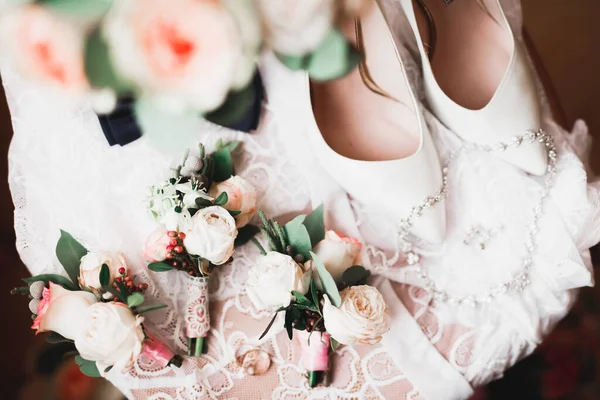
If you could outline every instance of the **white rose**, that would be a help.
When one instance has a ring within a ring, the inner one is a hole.
[[[268,43],[279,54],[298,56],[313,52],[319,47],[332,26],[334,10],[334,0],[258,0],[258,5],[262,15]]]
[[[316,245],[313,251],[323,263],[336,282],[340,282],[345,271],[350,267],[354,265],[360,264],[360,253],[362,246],[361,242],[356,239],[339,235],[331,230],[326,232],[325,238]]]
[[[140,316],[135,316],[125,304],[116,302],[97,303],[89,307],[81,317],[83,328],[75,338],[75,345],[82,358],[96,362],[99,371],[102,375],[107,367],[112,366],[119,371],[125,371],[132,366],[142,352],[144,334],[141,324],[144,318]]]
[[[217,183],[212,185],[210,190],[209,195],[215,198],[220,194],[224,192],[228,194],[228,201],[223,207],[228,210],[235,211],[241,211],[241,213],[235,216],[236,225],[239,229],[249,223],[257,210],[257,193],[255,187],[239,176],[233,176],[223,182]]]
[[[108,39],[113,63],[121,75],[137,85],[144,96],[153,99],[157,104],[168,105],[171,111],[189,108],[202,112],[212,111],[222,104],[231,88],[238,83],[239,65],[248,60],[244,53],[244,42],[232,12],[221,1],[209,0],[130,0],[115,3],[112,11],[105,20],[104,35]]]
[[[234,251],[234,242],[237,236],[237,232],[235,220],[226,209],[218,206],[212,206],[200,210],[191,218],[190,225],[185,233],[184,246],[189,253],[206,259],[215,265],[220,265],[226,263],[232,255]]]
[[[389,329],[390,323],[390,317],[388,313],[388,308],[382,296],[377,289],[371,286],[364,285],[360,286],[352,286],[345,289],[340,293],[342,301],[339,309],[332,305],[327,295],[324,296],[323,317],[326,330],[335,339],[340,343],[348,345],[360,344],[376,344]]]
[[[109,267],[110,276],[109,285],[117,277],[119,276],[119,269],[122,268],[126,269],[126,264],[122,253],[118,253],[114,255],[103,251],[99,251],[97,252],[90,252],[81,259],[80,266],[80,271],[79,282],[80,286],[90,288],[100,289],[102,286],[99,279],[99,275],[103,264],[105,264]]]
[[[71,291],[64,289],[62,286],[49,282],[49,288],[44,288],[41,300],[38,305],[37,316],[31,328],[36,329],[36,333],[42,332],[53,331],[72,341],[83,328],[81,317],[91,305],[98,301],[95,295],[89,292],[83,291]]]
[[[310,270],[306,270],[292,259],[290,256],[275,252],[269,252],[266,256],[260,257],[257,264],[249,270],[246,286],[246,291],[250,299],[258,310],[281,307],[287,307],[290,303],[293,297],[290,291],[294,290],[305,295],[309,291],[311,274]]]

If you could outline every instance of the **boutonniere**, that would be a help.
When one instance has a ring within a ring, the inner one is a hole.
[[[333,231],[325,231],[323,220],[323,206],[308,215],[301,215],[282,226],[276,221],[267,218],[259,211],[262,223],[261,230],[268,243],[268,252],[257,240],[253,240],[263,255],[249,272],[246,288],[246,292],[253,304],[259,309],[272,309],[276,313],[259,339],[264,338],[274,324],[280,312],[284,315],[284,326],[290,340],[296,331],[303,345],[303,361],[310,387],[314,387],[320,383],[326,385],[330,351],[335,351],[339,345],[370,344],[378,343],[389,329],[390,319],[387,306],[382,296],[376,288],[367,285],[369,271],[359,265],[362,244],[358,240],[341,235]]]
[[[144,283],[136,283],[135,278],[129,274],[123,254],[112,254],[104,251],[90,252],[67,232],[62,231],[56,249],[56,254],[68,277],[56,274],[43,274],[24,279],[28,286],[13,289],[12,293],[28,294],[32,299],[28,305],[34,319],[32,327],[37,332],[51,332],[47,339],[50,343],[67,342],[74,343],[75,359],[82,372],[89,376],[104,376],[112,367],[124,372],[131,368],[134,362],[143,354],[165,367],[169,365],[180,366],[183,358],[176,355],[148,331],[144,325],[144,313],[165,307],[161,304],[146,305],[145,292],[148,286]]]

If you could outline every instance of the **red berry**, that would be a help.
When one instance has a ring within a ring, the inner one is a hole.
[[[143,289],[147,289],[148,288],[148,284],[144,283],[141,284],[141,285]]]
[[[175,246],[173,250],[177,253],[182,253],[183,251],[183,247],[178,245],[179,246]]]
[[[172,238],[177,237],[177,232],[175,231],[170,231],[166,234],[168,234],[168,236]]]
[[[125,274],[125,269],[126,268],[122,267],[121,268],[120,267],[118,271],[121,275]]]
[[[172,263],[173,267],[177,268],[179,266],[179,262],[177,261],[173,261]]]
[[[122,281],[122,278],[121,277],[117,277],[116,276],[115,281],[120,282]]]
[[[133,282],[129,281],[125,284],[129,287],[132,287],[133,286]]]
[[[169,245],[172,246],[176,246],[178,243],[177,239],[173,238],[171,240],[170,238]]]
[[[168,253],[166,257],[168,259],[172,259],[173,257],[172,253]]]
[[[127,282],[131,281],[131,278],[128,276],[125,277],[125,282]]]
[[[173,245],[168,245],[166,248],[167,251],[170,252],[174,249],[175,246]]]
[[[181,232],[179,233],[179,237],[181,240],[185,240],[186,236],[186,234]]]

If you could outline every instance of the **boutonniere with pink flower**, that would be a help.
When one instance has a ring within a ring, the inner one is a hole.
[[[332,231],[325,231],[323,220],[323,207],[321,206],[308,215],[301,215],[282,226],[276,221],[268,219],[259,211],[262,222],[261,230],[267,240],[269,252],[255,239],[253,240],[263,255],[250,270],[246,286],[246,293],[255,307],[261,310],[274,310],[275,314],[259,340],[266,336],[275,323],[280,312],[284,314],[284,326],[291,341],[295,330],[303,344],[303,364],[307,371],[307,378],[311,388],[321,384],[327,385],[327,372],[329,368],[329,353],[337,349],[339,345],[376,344],[389,329],[390,319],[387,306],[382,296],[376,288],[367,285],[369,271],[359,265],[362,244],[356,239],[344,236]]]
[[[29,308],[33,315],[33,329],[38,333],[51,332],[47,339],[50,343],[69,342],[74,344],[75,359],[82,372],[89,376],[104,376],[112,367],[125,373],[142,354],[163,366],[181,366],[182,358],[174,353],[163,343],[151,334],[143,324],[144,313],[165,307],[161,304],[145,305],[145,292],[148,287],[146,283],[135,283],[135,278],[130,275],[123,255],[104,252],[90,252],[67,232],[62,231],[56,249],[56,254],[68,277],[56,274],[43,274],[24,279],[28,286],[13,289],[12,294],[20,293],[30,296]]]
[[[188,305],[186,309],[185,324],[189,355],[200,356],[205,350],[205,339],[210,329],[208,290],[208,280],[214,268],[225,265],[231,260],[236,246],[244,245],[259,229],[249,223],[256,211],[257,194],[255,188],[241,177],[235,176],[231,154],[240,143],[218,141],[215,152],[208,154],[203,145],[199,146],[198,153],[186,155],[182,164],[174,169],[174,174],[168,181],[152,187],[148,205],[151,215],[162,225],[148,237],[145,253],[150,269],[155,272],[182,271],[187,277]]]
[[[270,49],[288,68],[306,70],[313,79],[324,81],[340,78],[354,69],[362,57],[334,24],[341,15],[348,17],[356,16],[368,0],[124,0],[22,0],[0,8],[0,47],[12,66],[25,77],[50,84],[91,101],[91,105],[100,113],[109,113],[115,106],[119,97],[133,98],[135,113],[145,135],[173,142],[173,136],[164,131],[165,126],[177,131],[182,144],[190,138],[201,117],[220,124],[235,123],[252,108],[258,89],[253,83],[262,49]]]

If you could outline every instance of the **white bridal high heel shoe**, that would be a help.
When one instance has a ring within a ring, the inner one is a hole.
[[[347,37],[356,39],[356,45],[364,51],[365,59],[362,65],[347,76],[339,80],[325,83],[312,82],[306,77],[304,91],[307,117],[311,123],[309,138],[311,147],[324,167],[353,198],[370,207],[377,207],[392,219],[398,221],[409,216],[413,207],[421,204],[428,196],[432,196],[439,191],[442,185],[442,177],[440,163],[428,129],[419,110],[419,106],[411,88],[388,24],[378,3],[373,2],[371,11],[359,21],[350,21],[342,27]],[[410,230],[417,236],[430,243],[440,243],[445,237],[445,209],[439,206],[428,209]]]
[[[415,34],[422,61],[425,90],[429,105],[440,121],[466,141],[483,144],[509,143],[512,137],[522,135],[528,130],[538,130],[541,126],[540,108],[534,79],[523,49],[515,40],[511,29],[498,0],[399,0]],[[508,149],[498,155],[503,159],[534,175],[545,174],[547,166],[547,152],[542,143],[535,143]]]

